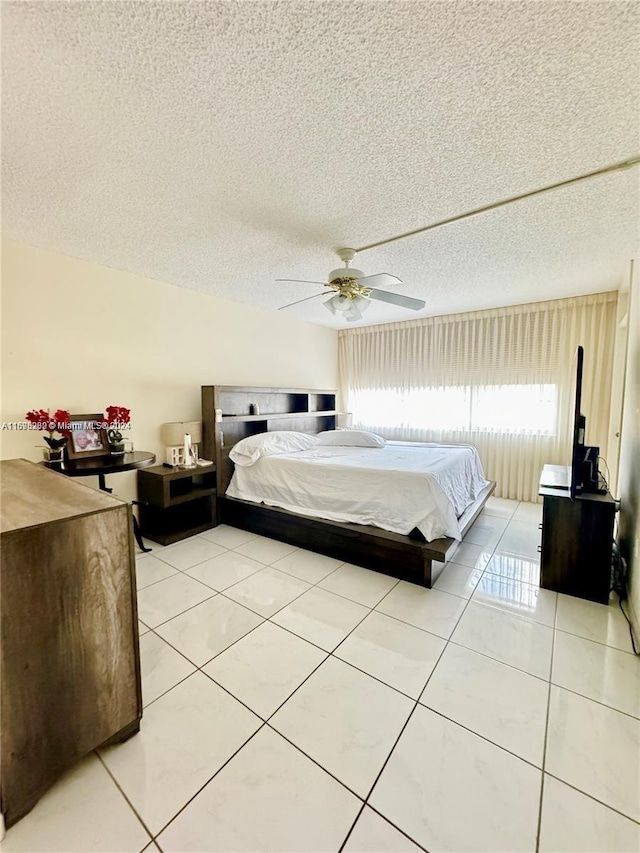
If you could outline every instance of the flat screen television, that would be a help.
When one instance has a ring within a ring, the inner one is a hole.
[[[598,463],[600,448],[596,446],[586,446],[585,441],[585,435],[586,419],[581,410],[582,404],[582,389],[584,354],[583,346],[578,346],[575,358],[575,393],[573,398],[572,443],[569,490],[572,499],[583,492],[594,493],[606,493],[606,489],[600,488],[600,477],[598,469]]]
[[[575,373],[575,388],[573,412],[573,424],[571,458],[570,487],[570,494],[572,499],[582,491],[583,472],[585,457],[585,448],[584,444],[586,420],[581,411],[582,383],[584,356],[584,348],[580,345],[577,349],[574,361]]]

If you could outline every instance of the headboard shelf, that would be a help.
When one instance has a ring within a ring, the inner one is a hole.
[[[216,460],[218,497],[223,496],[232,477],[232,465],[229,459],[229,452],[233,445],[245,437],[261,433],[282,430],[291,430],[313,434],[336,428],[336,391],[323,389],[298,389],[269,387],[229,386],[202,386],[202,411],[203,437],[202,452],[205,458]],[[258,413],[251,413],[257,405]]]
[[[237,386],[205,386],[217,388],[218,403],[216,408],[224,419],[239,418],[252,415],[279,415],[323,411],[336,411],[335,392],[323,390],[315,390],[243,387]]]
[[[298,394],[309,395],[307,394],[321,395],[325,394],[335,396],[335,390],[321,389],[306,389],[282,387],[252,386],[225,386],[219,385],[217,386],[202,386],[205,387],[214,387],[219,389],[222,394],[230,393],[231,394],[242,394],[246,393],[259,394]]]
[[[275,413],[263,413],[256,415],[222,415],[221,423],[237,423],[259,421],[266,421],[286,419],[307,418],[313,418],[334,416],[338,413],[334,410],[316,410],[312,411],[285,412]]]
[[[329,414],[336,414],[335,410],[335,400],[336,402],[335,392],[313,392],[309,394],[309,412],[325,412]]]

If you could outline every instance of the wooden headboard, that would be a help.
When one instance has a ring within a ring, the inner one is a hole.
[[[233,472],[233,464],[229,458],[229,453],[234,444],[247,436],[279,430],[291,430],[313,434],[336,427],[336,390],[299,389],[212,385],[202,387],[202,408],[203,442],[201,453],[203,458],[215,460],[217,467],[217,497],[224,496]]]

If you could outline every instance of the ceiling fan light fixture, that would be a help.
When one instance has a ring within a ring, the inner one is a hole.
[[[361,313],[363,313],[369,307],[371,303],[369,299],[361,295],[357,296],[351,300],[353,306]]]
[[[354,322],[362,319],[362,314],[356,309],[352,307],[349,311],[344,313],[344,317],[347,322]]]
[[[336,308],[334,304],[334,298],[333,296],[323,302],[324,307],[333,314],[337,313],[336,312]]]
[[[347,312],[350,306],[351,302],[348,296],[341,293],[336,293],[323,303],[328,310],[333,314]]]
[[[342,314],[347,323],[362,319],[362,312],[368,308],[370,303],[368,299],[360,295],[353,297],[347,294],[341,293],[336,293],[330,298],[322,303],[332,314]]]

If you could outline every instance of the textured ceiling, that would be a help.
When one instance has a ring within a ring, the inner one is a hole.
[[[272,309],[316,292],[313,286],[274,284],[276,277],[321,280],[339,264],[336,247],[364,245],[479,206],[633,156],[640,151],[640,8],[636,2],[373,2],[217,2],[83,2],[2,2],[3,230],[17,239],[190,288]],[[359,255],[355,265],[369,273],[388,271],[404,279],[399,291],[428,301],[424,316],[617,288],[638,242],[638,168],[549,194]],[[289,310],[300,319],[335,326],[335,319],[316,300]],[[420,315],[377,303],[366,314],[365,323],[407,319]]]

